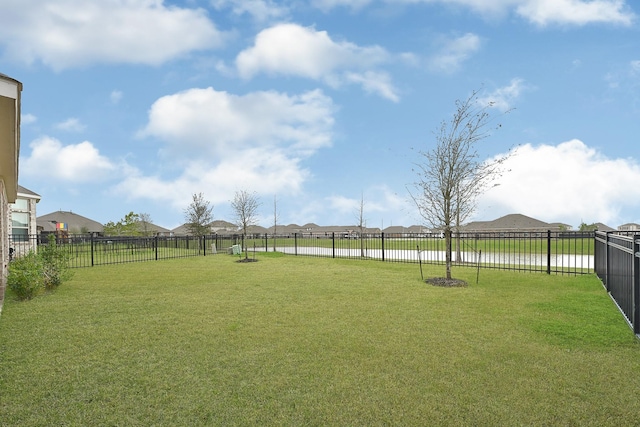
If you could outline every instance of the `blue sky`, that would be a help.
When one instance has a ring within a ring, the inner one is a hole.
[[[214,207],[214,219],[234,220],[229,202],[238,190],[256,192],[261,201],[260,224],[272,226],[275,200],[280,224],[355,225],[362,199],[367,227],[382,227],[422,223],[406,189],[415,181],[416,150],[430,150],[439,123],[452,117],[457,99],[465,99],[476,89],[483,100],[495,102],[492,112],[503,127],[478,145],[482,156],[488,159],[514,150],[500,183],[482,196],[472,220],[489,220],[516,212],[549,222],[621,224],[640,221],[640,10],[635,2],[620,0],[314,0],[308,2],[257,0],[19,0],[0,1],[0,71],[23,82],[20,184],[42,195],[37,214],[69,210],[103,223],[122,219],[128,212],[149,213],[154,223],[170,229],[181,224],[192,194],[201,192]]]

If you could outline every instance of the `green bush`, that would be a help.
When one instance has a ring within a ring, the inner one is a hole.
[[[44,287],[44,276],[43,263],[40,257],[35,252],[30,251],[27,255],[14,259],[10,265],[7,281],[8,286],[16,295],[19,300],[30,300],[40,292]]]
[[[45,290],[50,291],[55,289],[64,281],[69,279],[72,275],[72,273],[68,266],[69,257],[64,248],[56,244],[55,236],[50,234],[48,244],[40,247],[38,253],[31,251],[26,255],[21,257],[15,258],[11,263],[9,268],[8,283],[9,288],[15,293],[18,299],[23,300],[29,300],[36,296],[40,291]]]
[[[71,277],[72,273],[68,266],[69,256],[64,250],[64,248],[56,244],[56,240],[54,235],[49,235],[48,244],[39,248],[39,256],[42,261],[43,268],[42,271],[45,290],[52,290],[58,287],[63,281],[67,280]]]

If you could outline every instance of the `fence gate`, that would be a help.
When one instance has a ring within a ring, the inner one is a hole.
[[[610,232],[596,232],[595,255],[595,267],[596,273],[603,283],[607,291],[622,313],[636,335],[640,335],[640,235],[629,236],[614,234]]]

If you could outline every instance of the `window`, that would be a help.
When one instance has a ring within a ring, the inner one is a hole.
[[[11,212],[12,228],[12,239],[15,241],[28,241],[28,230],[29,214],[25,212]]]
[[[13,211],[18,211],[27,212],[28,210],[28,200],[24,199],[16,199],[15,203],[11,205]]]

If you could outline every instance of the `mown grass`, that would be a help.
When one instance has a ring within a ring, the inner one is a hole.
[[[455,276],[469,281],[469,288],[437,288],[422,283],[417,266],[370,261],[305,258],[258,254],[259,262],[237,263],[237,257],[223,255],[79,269],[57,292],[20,304],[8,293],[0,323],[0,424],[10,426],[63,425],[578,425],[635,425],[640,411],[640,345],[594,276],[566,277],[481,270],[479,284],[475,283],[475,269],[455,269]],[[441,270],[426,266],[426,275],[441,275]]]

